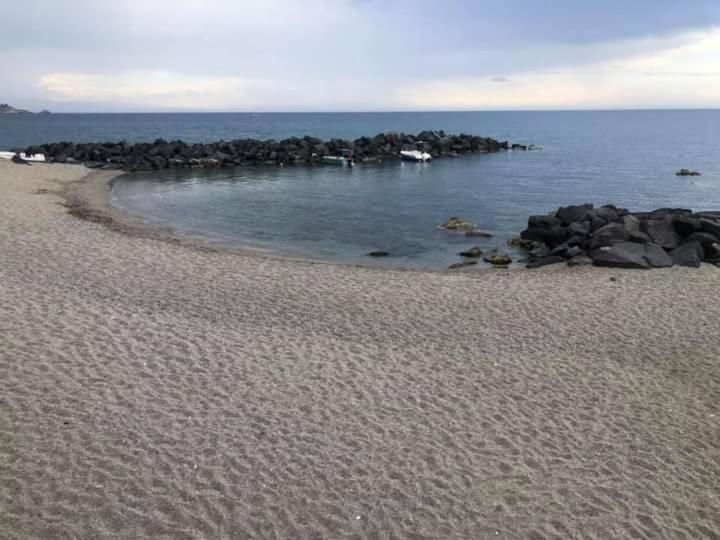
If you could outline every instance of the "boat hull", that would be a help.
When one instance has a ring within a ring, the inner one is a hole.
[[[432,160],[432,156],[428,153],[415,150],[411,151],[401,151],[400,154],[401,159],[405,161],[416,162],[428,162]]]

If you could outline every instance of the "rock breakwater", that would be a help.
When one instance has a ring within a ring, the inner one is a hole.
[[[512,148],[507,141],[501,142],[494,139],[466,134],[450,135],[442,131],[424,131],[415,135],[400,133],[385,133],[353,140],[333,139],[326,141],[310,136],[280,140],[239,139],[205,144],[192,144],[181,141],[167,141],[161,138],[151,143],[129,143],[125,142],[87,143],[62,142],[33,146],[23,150],[29,155],[44,154],[49,162],[62,163],[81,163],[92,168],[115,169],[130,171],[142,171],[172,168],[188,168],[197,167],[212,168],[245,165],[272,165],[320,163],[325,156],[333,156],[350,151],[355,161],[400,160],[400,150],[421,147],[435,158],[448,157],[466,154],[496,152]]]

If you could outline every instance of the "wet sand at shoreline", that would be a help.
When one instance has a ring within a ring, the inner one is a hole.
[[[108,212],[101,190],[78,189],[93,183],[102,189],[109,176],[87,177],[80,166],[16,165],[0,160],[0,510],[1,538],[247,538],[716,538],[720,533],[720,304],[717,300],[720,268],[625,271],[595,268],[452,272],[398,271],[312,263],[197,247],[191,241],[176,241]],[[69,184],[72,209],[96,220],[78,219],[64,205]]]

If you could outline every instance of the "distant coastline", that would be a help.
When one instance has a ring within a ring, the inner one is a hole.
[[[31,111],[23,109],[18,109],[6,103],[0,103],[0,114],[50,114],[50,111],[45,109],[39,112],[40,113],[35,113]]]

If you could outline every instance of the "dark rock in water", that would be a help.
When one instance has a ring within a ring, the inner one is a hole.
[[[589,211],[593,210],[593,204],[585,204],[583,205],[561,207],[555,212],[556,217],[561,220],[564,224],[568,225],[579,220],[588,215]]]
[[[482,255],[482,251],[481,250],[478,246],[474,246],[474,247],[459,253],[460,256],[468,258],[478,258]]]
[[[526,268],[531,269],[535,269],[550,265],[562,263],[566,262],[565,258],[558,256],[549,256],[539,259],[533,260],[527,264]]]
[[[683,168],[676,172],[676,176],[701,176],[700,172],[687,169]]]
[[[628,238],[624,225],[617,223],[608,223],[608,224],[600,228],[591,235],[589,249],[591,250],[595,250],[601,247],[609,246],[616,243],[625,242]]]
[[[592,259],[585,255],[580,255],[575,257],[574,257],[567,261],[567,265],[571,267],[592,265],[593,263]]]
[[[693,242],[685,243],[672,251],[670,254],[674,264],[680,266],[685,266],[699,268],[704,258],[704,251],[702,245],[696,241]]]
[[[592,252],[590,256],[596,266],[643,269],[669,267],[673,265],[673,261],[669,255],[659,246],[652,244],[641,244],[629,242],[622,242],[610,246],[602,247]]]
[[[508,241],[507,244],[512,247],[523,249],[529,251],[533,250],[537,248],[546,248],[546,245],[542,242],[533,240],[529,240],[523,239],[519,237],[515,237]]]
[[[501,252],[485,256],[483,260],[486,262],[491,264],[495,266],[506,266],[512,263],[512,259],[508,255]]]
[[[386,257],[390,255],[387,251],[377,250],[376,251],[372,251],[367,254],[368,256],[373,257]]]
[[[493,237],[493,234],[487,231],[482,230],[478,229],[474,229],[465,232],[465,236],[468,237],[474,237],[489,238]]]
[[[458,269],[474,265],[478,264],[477,263],[477,261],[471,260],[467,260],[465,261],[453,264],[448,267],[450,269]]]
[[[471,231],[475,229],[475,225],[473,223],[458,217],[452,217],[447,221],[438,227],[451,231]]]
[[[680,238],[673,225],[672,218],[666,219],[650,219],[642,223],[644,231],[651,239],[653,243],[658,245],[666,250],[672,250],[679,246]]]
[[[720,238],[720,221],[711,220],[706,218],[701,218],[699,221],[701,228],[703,232],[708,233]]]
[[[675,230],[680,237],[684,238],[694,233],[702,230],[701,221],[691,217],[682,215],[678,215],[672,217],[672,223]]]

